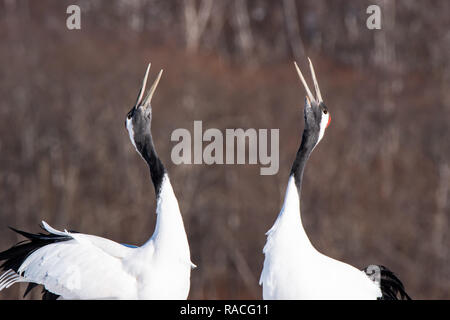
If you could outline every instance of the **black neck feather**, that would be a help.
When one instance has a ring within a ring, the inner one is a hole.
[[[308,159],[316,143],[317,139],[317,134],[312,133],[306,130],[305,130],[302,137],[302,141],[293,163],[290,175],[294,177],[294,180],[298,190],[299,195],[300,195],[303,176],[304,170]]]
[[[154,147],[153,140],[151,134],[147,134],[141,139],[136,142],[136,146],[138,150],[149,166],[151,178],[154,186],[157,197],[159,196],[160,191],[163,179],[166,172],[165,168],[163,164],[158,156]]]

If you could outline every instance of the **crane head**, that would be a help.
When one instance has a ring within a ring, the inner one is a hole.
[[[311,136],[315,137],[315,144],[319,143],[331,121],[331,117],[327,107],[326,106],[323,101],[318,83],[316,77],[315,73],[314,68],[310,59],[308,57],[310,69],[312,76],[316,93],[316,97],[312,94],[296,62],[294,62],[298,75],[305,89],[307,94],[305,98],[304,116],[305,120],[305,130]]]
[[[160,79],[162,74],[163,70],[160,71],[157,77],[146,96],[143,99],[145,91],[148,75],[151,65],[149,62],[143,81],[142,86],[140,90],[135,104],[128,113],[126,117],[125,126],[129,133],[130,139],[133,145],[136,147],[136,139],[141,139],[146,136],[150,134],[151,126],[152,112],[151,101]]]

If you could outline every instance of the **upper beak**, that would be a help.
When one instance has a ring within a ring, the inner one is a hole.
[[[161,69],[157,77],[151,87],[148,94],[147,95],[142,104],[143,107],[145,108],[149,106],[151,102],[154,92],[155,92],[161,77],[163,72],[163,70]]]
[[[151,63],[149,63],[143,80],[142,86],[139,92],[138,97],[135,104],[135,108],[141,106],[145,108],[149,106],[152,99],[154,93],[160,80],[163,70],[160,71],[156,79],[152,85],[147,95],[144,100],[143,98],[143,94],[144,95],[149,72],[151,65]]]
[[[142,85],[139,92],[138,97],[135,104],[135,108],[139,106],[141,101],[144,94],[147,81],[148,75],[151,65],[151,63],[149,63],[147,68],[146,71],[143,81]]]
[[[296,62],[294,62],[298,75],[307,93],[307,97],[309,101],[309,102],[314,101],[319,105],[323,101],[320,90],[315,73],[314,68],[310,59],[308,57],[310,69],[312,76],[314,84],[316,95],[316,97],[314,97],[305,80],[302,73],[299,68]]]

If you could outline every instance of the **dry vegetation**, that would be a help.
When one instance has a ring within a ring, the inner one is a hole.
[[[298,81],[291,61],[297,59],[305,69],[306,53],[314,60],[322,91],[333,118],[326,136],[311,158],[306,171],[302,203],[303,218],[312,241],[322,252],[362,268],[371,263],[385,264],[398,273],[413,298],[450,298],[449,212],[450,150],[449,142],[450,96],[450,3],[446,1],[262,1],[258,0],[204,1],[16,1],[0,0],[0,238],[0,251],[20,240],[7,226],[36,231],[42,218],[54,226],[92,233],[125,243],[142,244],[151,234],[155,222],[154,195],[146,165],[134,151],[124,127],[124,118],[135,99],[147,61],[151,61],[155,69],[166,69],[154,101],[153,133],[159,154],[169,170],[184,218],[194,263],[200,267],[193,271],[190,299],[261,298],[258,282],[263,260],[264,233],[271,227],[281,206],[289,169],[301,137],[304,92]],[[203,120],[203,128],[280,128],[280,172],[273,176],[259,176],[259,166],[195,165],[172,165],[170,134],[175,128],[192,128],[194,120]],[[375,2],[383,8],[383,30],[371,31],[365,27],[366,7]],[[79,3],[82,10],[82,31],[68,31],[65,26],[67,4]],[[25,287],[16,286],[0,293],[0,298],[18,299]]]

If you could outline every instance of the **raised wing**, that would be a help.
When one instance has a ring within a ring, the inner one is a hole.
[[[0,290],[18,282],[30,282],[44,285],[45,289],[52,293],[60,296],[65,299],[132,299],[136,297],[137,291],[136,278],[126,270],[126,257],[133,253],[134,249],[123,246],[115,242],[99,237],[78,233],[64,232],[53,229],[43,221],[43,227],[49,234],[32,234],[17,230],[14,230],[29,239],[1,253],[0,260],[5,260],[1,267],[5,272],[0,279]]]

